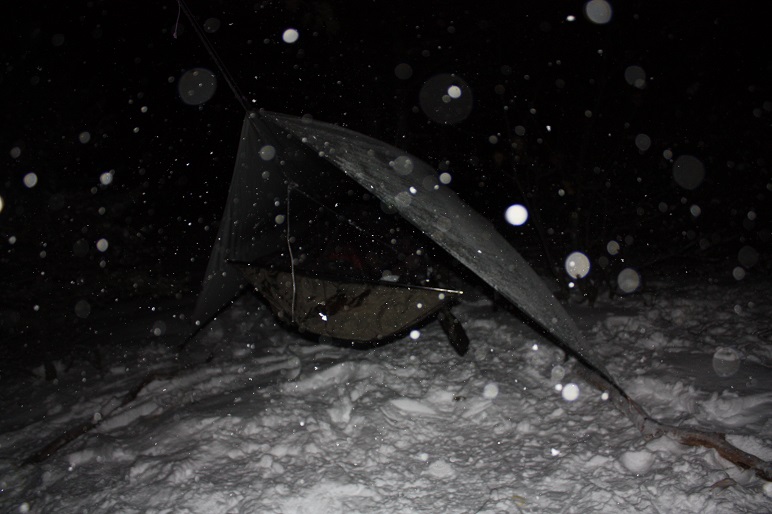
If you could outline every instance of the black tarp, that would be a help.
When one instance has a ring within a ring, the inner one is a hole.
[[[392,207],[405,219],[477,275],[538,325],[579,357],[605,374],[604,368],[594,356],[574,322],[525,260],[494,228],[491,222],[469,207],[448,187],[441,184],[434,169],[417,158],[383,142],[341,127],[305,118],[263,111],[246,116],[244,122],[237,160],[226,206],[196,309],[196,320],[205,321],[238,293],[245,280],[227,261],[258,261],[264,256],[279,253],[287,248],[286,221],[303,218],[300,209],[316,209],[311,202],[287,204],[289,186],[297,185],[332,206],[340,203],[335,199],[350,196],[351,188],[362,189]]]

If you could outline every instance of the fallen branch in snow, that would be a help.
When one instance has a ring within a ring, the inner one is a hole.
[[[768,462],[741,450],[726,440],[725,435],[717,432],[707,432],[691,428],[678,427],[664,424],[650,417],[642,407],[632,399],[618,386],[611,383],[596,371],[577,360],[577,371],[584,380],[594,387],[608,394],[615,407],[629,419],[642,434],[646,440],[654,439],[665,435],[684,445],[693,446],[699,446],[715,449],[720,456],[741,468],[753,470],[757,476],[767,481],[772,481],[772,462]]]
[[[83,422],[69,429],[41,449],[31,455],[22,462],[23,465],[41,462],[45,460],[61,448],[84,434],[92,430],[100,424],[118,409],[125,406],[136,399],[138,395],[147,385],[156,380],[162,380],[171,378],[178,373],[179,369],[150,372],[139,384],[132,389],[121,399],[113,398],[91,419]]]

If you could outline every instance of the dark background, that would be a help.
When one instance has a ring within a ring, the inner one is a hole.
[[[715,280],[749,280],[770,270],[772,74],[768,28],[755,3],[614,1],[610,23],[595,24],[584,15],[584,1],[477,2],[189,0],[189,7],[250,106],[337,123],[403,148],[453,176],[451,186],[471,205],[490,218],[538,270],[552,272],[572,250],[586,252],[597,277],[631,265],[641,273],[702,273]],[[5,7],[1,79],[0,265],[2,269],[1,331],[5,362],[21,363],[24,357],[50,350],[52,336],[65,350],[82,341],[98,311],[126,298],[189,298],[198,290],[227,192],[244,111],[176,1],[93,1],[87,2],[14,2]],[[474,98],[468,117],[450,124],[430,119],[418,100],[424,83],[440,74],[456,74]],[[213,71],[218,87],[209,101],[191,106],[181,100],[177,84],[195,67]],[[673,163],[682,155],[695,156],[705,167],[705,179],[694,189],[683,189],[673,178]],[[502,214],[511,203],[528,203],[532,217],[524,227],[507,226]],[[646,77],[636,86],[625,79],[630,66],[642,67]],[[285,29],[296,28],[301,36],[293,45],[281,41]],[[605,251],[608,241],[617,240],[623,251],[614,257]],[[635,142],[640,133],[650,137],[651,146],[643,151]],[[412,75],[399,79],[394,68],[409,63]],[[24,184],[30,172],[38,178],[33,188]],[[103,238],[110,244],[105,252],[96,245]]]

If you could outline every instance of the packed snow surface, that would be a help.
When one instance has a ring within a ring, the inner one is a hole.
[[[420,328],[420,336],[363,351],[312,342],[280,327],[255,297],[245,296],[226,311],[181,355],[175,349],[185,328],[180,306],[156,304],[128,325],[107,326],[98,348],[102,364],[86,359],[57,362],[58,380],[3,378],[0,431],[0,509],[4,512],[237,512],[241,513],[440,512],[446,513],[643,512],[759,513],[772,511],[772,485],[720,458],[713,450],[683,446],[666,438],[645,441],[625,417],[573,372],[573,361],[505,309],[496,309],[487,297],[468,293],[464,303],[455,308],[473,343],[467,357],[456,356],[436,321]],[[642,295],[599,301],[595,308],[572,306],[571,312],[605,364],[630,395],[663,421],[725,432],[736,446],[765,459],[772,459],[772,304],[769,282],[721,284],[714,280],[694,279],[687,283],[653,282]],[[70,428],[87,419],[103,421],[41,463],[20,465],[21,461]],[[178,369],[175,375],[150,382],[131,403],[118,408],[119,400],[151,372]]]

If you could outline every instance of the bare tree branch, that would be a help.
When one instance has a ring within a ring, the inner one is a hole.
[[[147,385],[156,380],[163,380],[171,378],[176,375],[179,369],[173,369],[171,370],[157,371],[150,373],[144,378],[142,382],[129,391],[122,399],[118,400],[114,398],[101,410],[98,416],[72,427],[42,448],[22,461],[22,465],[43,462],[61,448],[68,444],[82,435],[94,429],[117,410],[135,400],[138,395]]]
[[[587,382],[594,387],[608,394],[610,399],[616,408],[626,416],[641,433],[646,440],[652,439],[666,435],[682,444],[690,446],[698,446],[715,449],[720,456],[741,468],[753,470],[757,476],[767,481],[772,481],[772,462],[765,461],[736,447],[726,440],[725,434],[714,432],[707,432],[697,429],[671,426],[660,422],[650,417],[643,408],[620,388],[610,383],[595,371],[578,361],[576,367],[578,374]]]

